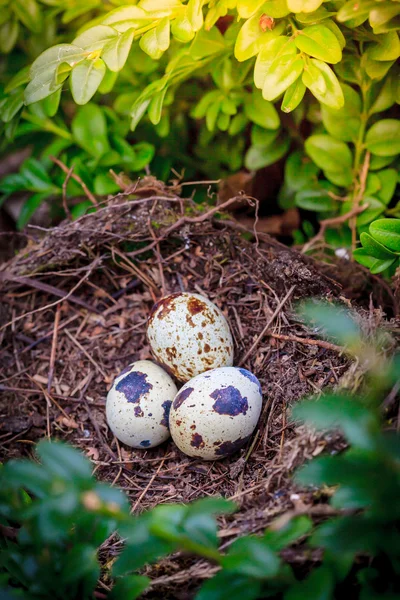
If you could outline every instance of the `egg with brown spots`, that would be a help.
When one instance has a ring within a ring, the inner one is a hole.
[[[172,402],[177,392],[177,388],[171,377],[159,366],[148,360],[140,360],[130,365],[116,378],[108,394],[106,404],[106,416],[108,424],[112,432],[120,441],[129,446],[142,449],[150,448],[159,445],[169,437],[169,413]]]
[[[182,387],[172,403],[169,422],[172,439],[181,451],[190,456],[208,460],[215,460],[223,458],[237,451],[248,442],[257,425],[262,407],[262,393],[259,381],[253,374],[245,369],[233,367],[222,367],[200,374],[189,381]]]
[[[157,361],[179,380],[185,382],[195,376],[208,370],[233,365],[233,341],[227,320],[219,308],[204,296],[193,293],[175,293],[161,299],[152,309],[148,323],[147,334],[152,353]]]

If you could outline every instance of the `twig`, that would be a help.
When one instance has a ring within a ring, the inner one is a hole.
[[[80,184],[84,192],[90,201],[93,205],[98,206],[97,200],[87,187],[83,180],[79,176],[74,173],[60,160],[54,156],[50,156],[50,160],[52,160],[55,164],[61,168],[66,175],[73,178],[76,182]]]
[[[68,295],[68,293],[53,286],[30,277],[16,276],[12,275],[7,279],[13,283],[17,283],[31,287],[47,293],[52,294],[59,297],[63,299]],[[69,297],[69,301],[83,307],[92,312],[98,314],[102,313],[98,309],[91,306],[87,303],[74,295],[70,294]]]
[[[104,372],[101,368],[85,349],[75,337],[70,333],[68,329],[66,329],[65,332],[70,339],[84,354],[93,365],[96,369],[103,377],[106,381],[107,377]]]
[[[71,166],[67,174],[62,186],[62,198],[63,206],[67,219],[71,221],[72,220],[72,216],[67,203],[67,189],[68,183],[73,173],[74,166]]]
[[[61,303],[57,305],[55,318],[54,323],[53,335],[51,351],[50,360],[48,380],[47,390],[50,395],[54,371],[56,353],[59,323],[61,310]]]
[[[344,347],[339,346],[323,340],[317,340],[309,338],[303,338],[298,336],[290,335],[279,334],[268,332],[265,335],[281,340],[288,341],[298,342],[305,345],[313,345],[318,346],[323,348],[341,353],[344,351]]]
[[[278,305],[276,309],[268,321],[266,325],[255,341],[246,353],[242,359],[239,364],[240,366],[244,364],[247,359],[253,352],[259,344],[262,339],[266,333],[271,324],[279,313],[286,302],[290,297],[295,289],[296,286],[292,286],[287,293],[283,299]]]
[[[364,211],[369,205],[365,203],[364,205],[355,207],[346,214],[331,218],[322,220],[320,223],[320,228],[317,234],[303,246],[301,252],[306,253],[315,243],[323,238],[325,232],[328,227],[334,227],[339,226]]]
[[[354,209],[358,208],[363,197],[365,191],[370,161],[370,152],[367,151],[366,153],[364,162],[361,170],[360,177],[359,188],[357,192],[354,197],[353,204]],[[356,246],[356,220],[354,215],[349,222],[352,234],[352,251],[354,251]]]
[[[70,298],[70,297],[91,274],[95,266],[98,264],[99,260],[96,260],[91,263],[90,268],[87,272],[70,291],[63,298],[58,300],[54,302],[29,312],[20,315],[7,323],[0,328],[0,332],[1,331],[16,322],[22,319],[42,311],[46,310],[55,306],[61,302]]]
[[[164,456],[158,467],[156,472],[154,473],[146,487],[142,492],[139,497],[136,501],[131,510],[131,514],[135,512],[139,504],[150,488],[161,469],[164,464],[166,457]]]

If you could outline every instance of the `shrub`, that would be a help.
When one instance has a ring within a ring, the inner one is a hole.
[[[339,428],[351,446],[340,454],[314,458],[294,475],[301,486],[318,486],[324,489],[331,508],[323,522],[314,523],[306,513],[275,521],[261,536],[250,535],[236,539],[223,554],[218,548],[216,514],[233,512],[235,505],[222,498],[205,498],[186,505],[161,505],[137,517],[130,517],[128,503],[123,493],[92,478],[90,463],[76,450],[57,442],[43,441],[37,445],[37,455],[41,462],[22,460],[11,461],[2,469],[0,491],[0,517],[2,540],[0,583],[5,598],[91,598],[101,569],[97,549],[116,528],[125,540],[125,547],[111,569],[115,584],[111,593],[112,598],[136,598],[147,586],[150,580],[135,573],[143,567],[178,549],[202,557],[220,566],[218,573],[204,584],[196,596],[197,600],[256,599],[262,597],[274,597],[289,600],[333,598],[347,589],[353,596],[367,600],[397,597],[400,592],[400,511],[397,500],[400,490],[400,453],[399,438],[394,431],[382,431],[381,400],[383,395],[398,379],[400,356],[386,361],[381,348],[374,348],[364,340],[356,324],[348,314],[313,304],[303,310],[326,334],[356,354],[363,367],[369,367],[369,378],[362,394],[355,395],[343,390],[300,402],[294,409],[294,417],[320,429]],[[308,572],[299,577],[281,555],[282,550],[295,544],[300,545],[306,553],[317,547],[323,550],[321,561],[310,562]],[[387,344],[385,336],[381,336],[380,346]]]
[[[154,128],[159,140],[166,139],[167,166],[154,165],[156,174],[167,177],[172,164],[193,170],[193,157],[200,158],[200,170],[212,178],[236,171],[243,165],[252,170],[261,169],[285,157],[285,175],[278,201],[282,208],[297,206],[327,219],[339,218],[326,228],[326,241],[334,247],[350,247],[354,250],[358,237],[380,216],[398,217],[399,208],[395,201],[400,133],[400,122],[391,111],[400,100],[399,68],[396,61],[400,54],[400,6],[397,1],[291,0],[145,0],[118,6],[112,11],[87,21],[67,42],[46,49],[29,68],[8,84],[0,112],[9,136],[22,109],[23,118],[43,129],[44,121],[31,116],[38,105],[47,118],[56,114],[61,92],[68,80],[73,100],[79,105],[100,101],[104,93],[114,109],[106,112],[109,124],[118,112],[122,116],[119,130],[126,139],[129,126],[139,140],[149,139],[149,123]],[[377,271],[393,274],[396,260],[389,263],[388,254],[375,244],[364,244],[356,259]],[[127,147],[118,142],[95,158],[105,166],[131,169],[130,163],[120,159]],[[195,136],[189,128],[188,115],[197,122]],[[304,235],[298,231],[296,240],[304,243]],[[192,157],[182,159],[186,149]]]

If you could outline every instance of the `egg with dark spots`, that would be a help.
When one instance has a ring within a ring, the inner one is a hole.
[[[190,456],[207,460],[215,460],[224,458],[236,452],[248,443],[257,425],[262,410],[262,396],[260,383],[254,375],[245,369],[233,367],[221,367],[200,374],[188,381],[181,389],[172,403],[169,418],[169,424],[172,438],[180,450]]]
[[[106,407],[106,416],[108,424],[115,437],[123,443],[134,448],[146,449],[159,445],[169,437],[169,411],[178,390],[173,380],[163,368],[147,360],[141,360],[130,365],[117,376],[107,396]]]
[[[163,298],[153,306],[148,322],[147,335],[152,353],[158,363],[180,381],[185,382],[197,375],[211,369],[233,365],[233,341],[227,320],[221,310],[207,298],[199,294],[189,293],[176,293]]]

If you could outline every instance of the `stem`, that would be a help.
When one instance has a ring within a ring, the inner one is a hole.
[[[53,133],[67,140],[72,141],[72,136],[69,132],[53,123],[50,119],[43,120],[34,116],[25,109],[22,113],[22,117],[26,120],[31,123],[39,126],[46,131]]]
[[[352,198],[353,210],[357,209],[363,197],[365,186],[365,181],[367,173],[363,173],[363,182],[361,177],[360,170],[363,163],[364,141],[369,115],[368,113],[367,90],[363,81],[360,86],[362,98],[362,111],[360,115],[360,127],[357,139],[355,143],[355,150],[353,168],[354,177],[356,178],[356,182],[354,186]],[[356,247],[356,215],[349,222],[352,234],[352,251],[354,251]]]

